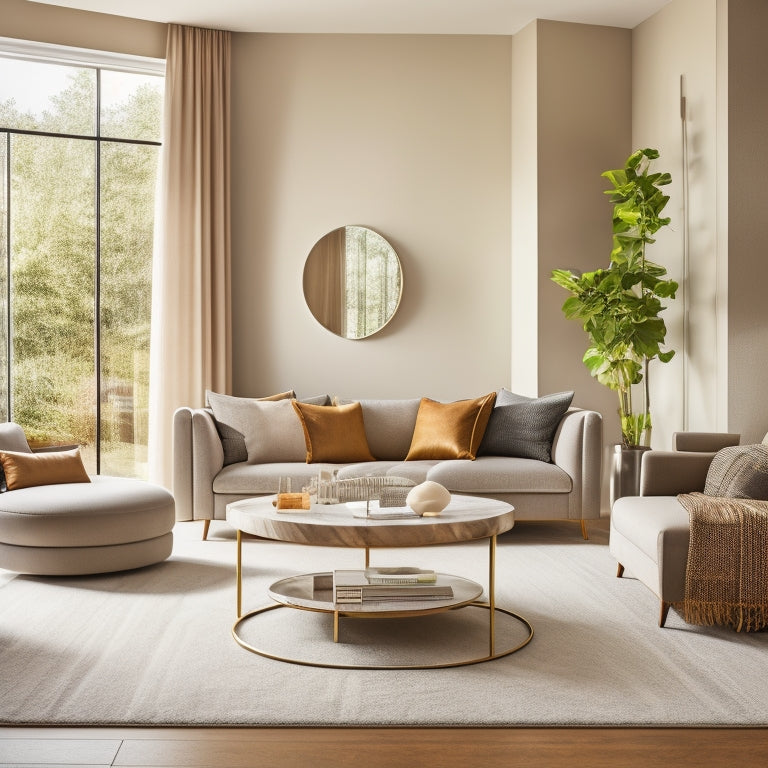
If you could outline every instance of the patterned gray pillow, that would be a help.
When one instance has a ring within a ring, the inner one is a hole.
[[[573,391],[562,392],[537,398],[526,397],[503,389],[498,394],[478,454],[527,458],[550,462],[552,442],[558,425],[570,406],[574,395]]]
[[[768,445],[754,444],[755,445],[734,446],[723,448],[716,453],[709,468],[703,493],[710,496],[764,500],[768,500]]]

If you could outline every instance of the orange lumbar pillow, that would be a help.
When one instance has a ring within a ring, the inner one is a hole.
[[[320,462],[338,463],[376,461],[370,451],[365,432],[362,408],[359,402],[337,406],[323,406],[307,404],[293,399],[292,404],[298,415],[304,431],[307,463]]]
[[[90,482],[82,461],[79,447],[71,450],[39,453],[0,451],[0,460],[5,476],[7,491],[36,486],[67,483]]]
[[[436,459],[465,459],[474,460],[488,423],[497,393],[493,392],[480,398],[444,403],[425,398],[421,399],[411,444],[406,460]]]

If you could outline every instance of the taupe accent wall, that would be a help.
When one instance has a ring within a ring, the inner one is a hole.
[[[2,0],[0,11],[0,36],[47,43],[158,58],[165,58],[166,36],[167,28],[165,24],[53,6],[20,0]]]
[[[233,39],[233,269],[234,387],[237,394],[257,396],[293,388],[302,396],[328,392],[349,397],[476,397],[510,384],[510,37],[499,36],[297,35],[236,34]],[[342,225],[365,225],[381,233],[397,251],[403,268],[403,294],[399,311],[382,332],[362,341],[340,339],[315,322],[301,294],[304,259],[321,236]]]
[[[582,361],[588,338],[578,323],[564,318],[561,308],[568,294],[549,280],[552,269],[567,268],[588,271],[607,266],[610,262],[612,207],[604,191],[607,186],[600,173],[622,165],[631,148],[631,31],[617,28],[538,21],[538,64],[539,80],[538,103],[538,198],[539,204],[538,227],[538,294],[539,394],[575,389],[574,403],[600,411],[604,417],[604,438],[606,447],[620,441],[617,395],[592,379]]]
[[[768,188],[765,181],[768,176],[768,89],[765,82],[768,69],[768,48],[765,41],[765,32],[768,28],[768,4],[762,0],[728,0],[728,188],[728,425],[731,430],[742,434],[742,443],[760,442],[768,430],[768,398],[766,394],[766,372],[768,368],[768,247]]]

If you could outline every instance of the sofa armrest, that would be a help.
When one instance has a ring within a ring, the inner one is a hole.
[[[176,499],[177,519],[184,520],[214,519],[214,496],[212,487],[214,478],[223,467],[224,456],[223,449],[212,415],[205,409],[187,408],[178,408],[174,415],[174,495]]]
[[[691,452],[716,452],[721,449],[726,447],[739,445],[740,439],[740,433],[704,432],[673,432],[673,450]]]
[[[653,450],[644,453],[641,464],[640,481],[640,496],[667,496],[704,490],[708,470],[715,453],[710,452],[663,451]]]
[[[565,415],[558,426],[552,446],[552,461],[566,472],[572,478],[573,486],[569,502],[569,518],[574,519],[596,519],[600,517],[602,469],[602,415],[595,411],[572,408]]]
[[[176,504],[176,519],[180,521],[189,521],[193,519],[192,504],[192,478],[193,474],[192,461],[192,409],[187,407],[181,407],[174,412],[173,421],[173,493]]]

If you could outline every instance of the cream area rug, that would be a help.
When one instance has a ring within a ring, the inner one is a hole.
[[[536,631],[530,643],[513,655],[477,665],[435,670],[346,670],[288,664],[254,654],[237,645],[231,633],[235,617],[235,536],[225,522],[213,523],[209,542],[200,541],[201,523],[177,524],[173,556],[162,564],[122,574],[69,578],[27,577],[0,571],[0,724],[174,725],[344,725],[768,725],[768,634],[690,626],[672,611],[664,629],[657,628],[658,599],[629,574],[618,580],[607,546],[607,521],[591,525],[591,540],[583,541],[576,523],[521,523],[499,539],[497,554],[497,603],[528,618]],[[473,643],[485,643],[487,612],[474,608],[430,617],[381,621],[341,620],[341,642],[334,647],[330,616],[281,608],[245,625],[249,640],[285,655],[308,654],[317,660],[357,661],[372,653],[398,660],[477,652]],[[244,605],[247,611],[271,603],[266,592],[272,581],[297,573],[361,567],[363,555],[359,551],[315,548],[252,540],[244,543]],[[373,552],[373,564],[409,564],[459,574],[487,584],[488,547],[484,541],[447,547]],[[514,642],[521,625],[501,621],[500,640]]]

